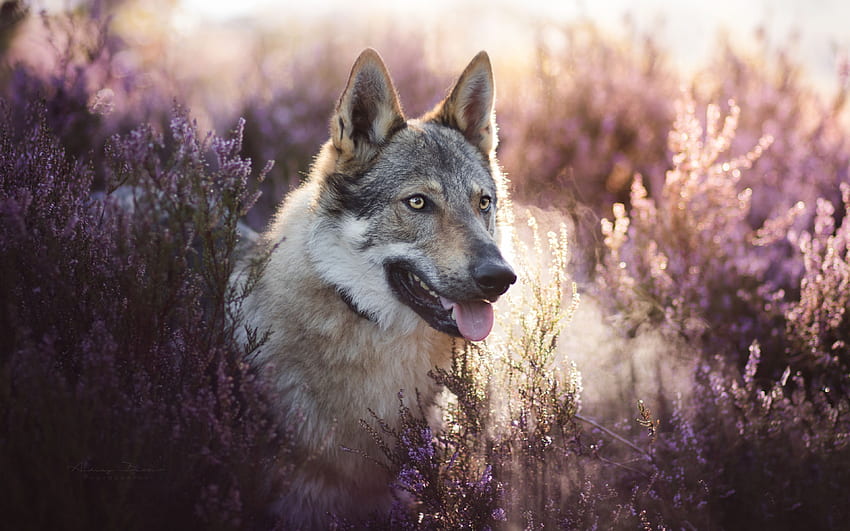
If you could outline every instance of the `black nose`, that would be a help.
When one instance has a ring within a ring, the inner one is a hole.
[[[509,287],[516,281],[516,275],[509,265],[502,260],[488,260],[479,264],[473,269],[472,274],[473,278],[487,297],[493,299],[505,293]]]

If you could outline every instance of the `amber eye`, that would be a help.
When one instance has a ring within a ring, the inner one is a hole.
[[[491,209],[492,202],[491,198],[488,196],[482,196],[479,201],[479,209],[483,212],[487,212]]]
[[[426,200],[424,196],[420,195],[415,195],[410,197],[406,200],[409,207],[415,210],[422,210],[426,205]]]

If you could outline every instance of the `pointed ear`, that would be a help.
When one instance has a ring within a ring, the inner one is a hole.
[[[498,142],[494,110],[495,94],[495,87],[492,69],[489,57],[486,52],[481,51],[471,61],[454,85],[448,98],[438,105],[426,119],[433,120],[458,130],[466,137],[468,141],[477,147],[488,157],[494,150]]]
[[[360,55],[353,65],[346,87],[341,96],[331,120],[330,127],[332,143],[340,154],[349,159],[368,160],[382,143],[393,133],[405,125],[405,120],[397,94],[386,67],[378,53],[372,49],[366,49]]]

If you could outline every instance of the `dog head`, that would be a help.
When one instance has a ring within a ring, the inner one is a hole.
[[[333,284],[353,309],[384,325],[413,314],[441,332],[478,341],[489,335],[493,322],[492,304],[517,278],[501,254],[494,239],[501,178],[494,153],[498,138],[493,111],[495,88],[488,54],[479,52],[458,79],[448,97],[422,118],[406,120],[386,67],[375,50],[365,50],[356,61],[330,123],[331,137],[313,168],[313,178],[321,179],[316,208],[321,214],[312,236],[311,255],[324,279]]]

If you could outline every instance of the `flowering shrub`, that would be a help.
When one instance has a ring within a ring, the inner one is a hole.
[[[619,310],[632,313],[631,319],[641,319],[641,315],[663,322],[690,341],[700,341],[711,325],[713,331],[707,341],[746,337],[758,329],[755,324],[740,320],[749,310],[740,309],[758,295],[760,281],[771,261],[755,256],[751,242],[755,236],[746,223],[752,193],[750,189],[739,190],[738,183],[742,175],[772,142],[772,137],[763,137],[755,148],[744,156],[720,162],[718,157],[728,150],[737,125],[740,110],[733,102],[723,126],[719,127],[720,109],[712,104],[708,108],[705,134],[696,116],[694,102],[686,97],[680,104],[679,114],[670,137],[674,168],[668,172],[657,201],[649,197],[640,176],[635,176],[631,192],[631,216],[627,215],[624,204],[614,204],[615,221],[602,220],[602,232],[609,252],[598,269],[598,280],[603,289],[610,289]],[[786,229],[793,220],[794,209],[780,225]],[[782,233],[779,223],[774,221],[773,235]],[[761,245],[771,244],[767,235],[761,234]],[[717,325],[727,326],[728,330],[716,330]]]
[[[835,503],[830,490],[838,485],[846,485],[850,478],[845,464],[850,456],[847,434],[850,427],[850,405],[847,398],[827,389],[810,389],[802,375],[787,368],[777,379],[757,377],[761,355],[759,344],[755,341],[749,350],[749,357],[743,373],[719,360],[702,366],[695,376],[694,406],[689,411],[691,435],[699,446],[701,461],[698,467],[685,468],[688,474],[704,482],[708,490],[712,525],[724,528],[758,526],[786,529],[805,527],[824,529],[840,527],[849,515],[846,507]],[[669,444],[678,453],[674,437]],[[683,452],[675,460],[687,459]]]
[[[29,107],[24,124],[15,123],[8,108],[4,106],[0,128],[0,231],[3,353],[2,357],[0,462],[8,480],[3,482],[3,513],[12,527],[165,527],[191,525],[241,527],[260,518],[273,486],[263,479],[280,445],[253,375],[242,360],[246,353],[234,341],[235,326],[226,311],[241,295],[227,287],[235,241],[235,223],[253,201],[245,182],[252,165],[240,156],[240,128],[229,138],[201,137],[185,113],[177,112],[165,137],[145,127],[109,143],[110,195],[93,196],[91,166],[66,154],[49,127],[44,106]],[[122,200],[115,189],[129,190]]]
[[[667,65],[664,55],[651,40],[634,37],[630,42],[618,42],[606,37],[592,24],[584,24],[558,29],[564,41],[563,46],[548,46],[542,43],[538,47],[532,81],[515,88],[524,93],[524,97],[500,102],[500,119],[504,133],[501,160],[514,174],[515,191],[519,199],[544,206],[552,206],[577,201],[594,209],[598,215],[602,213],[601,206],[627,198],[630,179],[636,171],[651,176],[663,171],[665,159],[665,134],[672,124],[673,114],[670,97],[677,87],[676,77]]]
[[[752,198],[749,221],[753,228],[801,201],[812,207],[821,196],[836,204],[840,202],[839,183],[847,182],[850,169],[850,140],[846,128],[846,99],[848,88],[846,74],[839,70],[834,93],[827,97],[816,92],[804,75],[801,66],[793,58],[793,40],[770,47],[763,34],[761,55],[747,55],[735,50],[727,43],[721,43],[716,56],[699,76],[701,82],[693,85],[699,101],[726,101],[732,98],[744,109],[730,151],[740,153],[750,149],[762,135],[769,134],[773,140],[772,147],[764,152],[756,165],[757,171],[745,172],[741,178],[741,185],[757,191]],[[810,207],[804,215],[807,220],[813,219],[814,209]]]
[[[787,334],[792,342],[791,351],[797,356],[793,359],[808,367],[815,366],[818,372],[828,376],[830,380],[840,382],[842,394],[847,395],[850,391],[847,385],[850,366],[847,331],[850,327],[850,220],[850,183],[840,183],[844,209],[841,225],[836,228],[835,210],[831,203],[822,199],[818,200],[813,234],[805,231],[798,237],[805,270],[800,286],[800,300],[791,304],[787,310]]]
[[[630,213],[621,203],[614,206],[615,219],[601,222],[608,253],[598,268],[598,287],[612,299],[621,320],[634,326],[649,319],[671,334],[684,336],[704,361],[696,365],[693,395],[676,406],[671,433],[659,436],[659,478],[677,479],[675,508],[686,495],[702,500],[710,512],[696,511],[719,521],[721,527],[751,526],[831,528],[847,516],[839,509],[827,509],[806,494],[828,485],[846,484],[846,469],[840,463],[847,459],[848,407],[846,360],[847,263],[845,227],[836,227],[832,204],[819,199],[813,235],[805,231],[799,236],[791,228],[806,206],[801,202],[754,232],[747,223],[753,191],[737,187],[740,178],[770,144],[767,136],[747,155],[720,163],[717,156],[730,147],[739,109],[733,104],[723,127],[719,128],[718,107],[708,106],[705,136],[695,115],[693,101],[685,97],[670,139],[674,165],[657,200],[649,198],[638,175],[632,187]],[[792,261],[780,244],[781,237],[799,241],[804,270],[795,302],[776,280],[790,275],[776,275],[776,261]],[[681,486],[688,474],[701,478],[702,496]],[[736,350],[746,338],[751,341],[745,367],[738,364]],[[766,368],[763,358],[762,338],[773,346]],[[840,186],[847,210],[848,184]]]

